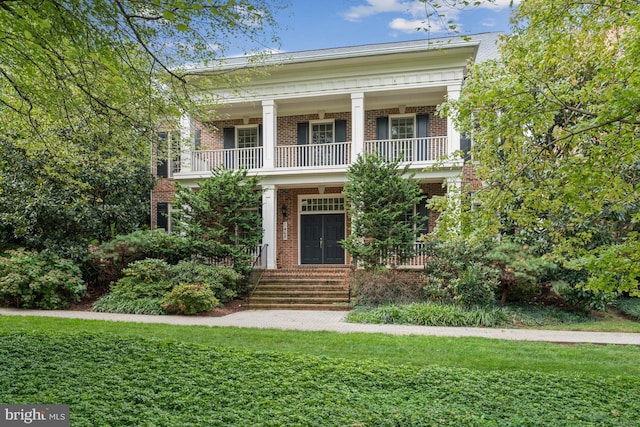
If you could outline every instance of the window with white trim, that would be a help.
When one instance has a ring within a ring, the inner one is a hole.
[[[329,122],[325,122],[311,123],[311,136],[310,140],[311,144],[325,144],[334,142],[334,125],[333,121]]]
[[[237,131],[236,138],[237,148],[241,149],[244,148],[251,148],[258,147],[259,139],[258,130],[258,126],[252,126],[250,127],[239,127],[235,130]]]
[[[406,117],[390,117],[390,135],[391,139],[407,139],[414,138],[415,134],[415,120],[414,116]]]

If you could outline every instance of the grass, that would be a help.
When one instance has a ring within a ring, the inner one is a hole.
[[[3,318],[0,341],[0,401],[15,403],[48,402],[69,404],[72,426],[166,426],[170,425],[191,426],[399,426],[449,425],[454,426],[634,426],[640,416],[640,377],[630,373],[622,375],[606,372],[595,375],[584,373],[577,365],[563,372],[545,373],[535,369],[487,371],[442,365],[420,367],[375,360],[369,355],[348,359],[289,352],[259,351],[212,344],[213,337],[224,330],[211,328],[203,343],[197,344],[181,339],[155,339],[103,331],[102,322],[84,322],[94,330],[73,332],[34,327],[9,331],[11,319]],[[589,346],[576,346],[568,357],[583,360],[593,349]],[[638,360],[637,348],[615,347],[624,350],[630,359]],[[174,327],[147,325],[159,335]],[[352,335],[323,334],[336,336],[336,341],[346,344]],[[519,342],[514,348],[533,350],[541,347]],[[499,342],[474,340],[479,346],[489,347]],[[456,342],[448,345],[453,353],[463,354]],[[281,338],[293,338],[295,334],[279,332]],[[256,331],[255,340],[267,331]],[[380,337],[372,336],[375,348]]]
[[[38,317],[0,316],[0,333],[20,332],[31,333],[57,333],[70,331],[106,334],[115,337],[148,338],[161,341],[168,340],[191,344],[200,344],[210,348],[222,347],[245,351],[267,352],[276,350],[280,353],[357,360],[374,359],[380,362],[395,365],[409,365],[417,367],[442,366],[492,372],[521,370],[550,374],[569,372],[579,372],[590,375],[634,375],[640,377],[640,348],[631,346],[563,345],[548,343],[523,342],[470,338],[415,336],[395,336],[380,334],[315,332],[193,326],[183,326]]]

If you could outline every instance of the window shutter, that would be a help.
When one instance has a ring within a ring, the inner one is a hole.
[[[157,144],[157,168],[156,172],[158,177],[168,177],[168,164],[167,157],[168,147],[167,143],[168,139],[168,132],[158,132],[157,135],[158,139]]]
[[[386,117],[378,117],[376,120],[377,139],[380,140],[384,140],[389,139],[389,121],[388,117],[384,116]]]
[[[297,125],[297,145],[307,145],[309,142],[309,123],[307,122],[299,122]]]
[[[460,141],[460,149],[463,151],[464,155],[464,160],[470,160],[471,140],[466,134],[461,134]]]
[[[428,196],[426,194],[417,206],[417,213],[420,218],[423,221],[421,225],[420,234],[425,234],[429,233],[429,210],[427,204]]]
[[[169,222],[168,213],[169,215],[168,203],[164,202],[158,202],[157,207],[156,228],[161,229],[168,231]]]
[[[336,120],[335,123],[335,142],[346,142],[347,140],[347,121],[345,120]]]
[[[201,146],[201,131],[200,129],[196,129],[194,132],[194,149],[196,150],[200,150]]]
[[[258,146],[263,146],[263,128],[262,124],[259,124],[258,127]]]
[[[235,128],[233,127],[228,127],[223,129],[223,139],[224,149],[234,149],[235,147]]]
[[[429,137],[428,130],[428,115],[426,114],[416,115],[416,124],[417,128],[416,137],[419,138]]]

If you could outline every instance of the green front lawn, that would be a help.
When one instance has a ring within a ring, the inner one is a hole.
[[[108,425],[115,426],[197,426],[260,425],[341,426],[427,425],[612,426],[636,425],[640,414],[640,366],[640,348],[628,346],[561,345],[477,339],[262,330],[233,328],[184,327],[164,325],[0,316],[0,401],[4,403],[69,403],[72,426]]]

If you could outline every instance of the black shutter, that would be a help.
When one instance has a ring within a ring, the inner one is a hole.
[[[309,142],[309,123],[307,122],[299,122],[297,125],[297,145],[307,145]]]
[[[380,140],[385,140],[389,139],[389,121],[388,117],[384,116],[386,117],[379,117],[376,119],[376,123],[377,139]]]
[[[235,128],[233,127],[228,127],[223,129],[223,139],[224,149],[234,149],[235,147]]]
[[[416,137],[419,138],[429,137],[428,130],[428,115],[426,114],[416,115],[416,122],[417,128]]]
[[[200,150],[201,146],[201,131],[202,130],[198,129],[194,131],[194,149],[196,150]]]
[[[428,115],[424,114],[416,115],[416,138],[424,138],[428,137]],[[429,142],[424,140],[420,140],[422,141],[417,141],[416,146],[417,153],[415,153],[415,157],[417,161],[434,160],[436,159],[429,159]]]
[[[164,202],[159,202],[161,203],[157,203],[157,209],[156,228],[161,229],[168,231],[169,222],[168,213],[169,215],[168,203]]]
[[[158,139],[157,144],[157,148],[156,152],[158,157],[157,159],[157,177],[168,177],[168,162],[167,158],[168,146],[167,147],[168,133],[166,132],[158,132],[157,135]]]
[[[336,120],[335,123],[335,142],[346,142],[347,140],[347,121],[345,120]]]
[[[259,124],[258,127],[258,146],[263,146],[263,128],[262,124]]]
[[[347,142],[347,120],[336,120],[334,125],[335,129],[335,142]],[[345,155],[344,146],[336,153],[337,155],[335,160],[337,164],[345,164]]]
[[[471,146],[471,139],[465,134],[461,134],[460,141],[460,149],[463,151],[464,155],[464,160],[470,160],[471,158],[470,154]]]
[[[299,122],[297,125],[297,145],[309,145],[309,122]],[[309,152],[300,148],[297,155],[297,167],[303,167],[308,166],[308,156],[305,154]]]
[[[223,129],[223,148],[226,150],[233,150],[235,147],[235,127],[228,127]],[[224,156],[224,165],[226,169],[234,169],[234,163],[235,151],[225,151]]]
[[[417,213],[420,218],[422,222],[421,225],[420,234],[425,234],[429,233],[429,211],[427,205],[428,196],[426,194],[421,201],[417,206]]]

